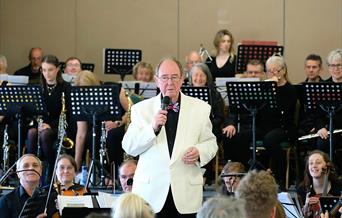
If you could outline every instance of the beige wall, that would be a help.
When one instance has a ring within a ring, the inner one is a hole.
[[[0,52],[8,57],[10,73],[27,63],[27,53],[31,46],[41,46],[46,53],[56,54],[63,62],[68,56],[77,56],[84,62],[91,62],[96,64],[95,73],[103,80],[118,80],[120,76],[104,75],[102,68],[102,61],[103,48],[133,48],[143,50],[143,60],[156,65],[163,56],[170,55],[176,56],[183,62],[187,52],[191,50],[197,50],[202,42],[209,51],[213,50],[212,40],[218,29],[226,28],[232,31],[237,43],[243,39],[264,40],[274,40],[285,46],[285,56],[289,67],[290,79],[295,83],[303,80],[303,61],[306,55],[313,52],[319,54],[324,58],[330,50],[342,47],[342,0],[336,0],[323,1],[319,0],[286,1],[262,0],[255,1],[245,0],[177,0],[170,1],[150,0],[146,1],[130,0],[121,1],[115,0],[10,0],[0,0]]]

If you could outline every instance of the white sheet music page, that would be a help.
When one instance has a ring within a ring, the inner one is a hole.
[[[101,192],[99,191],[97,196],[96,197],[99,204],[100,208],[115,208],[117,200],[119,196],[120,195],[115,195],[104,192]]]
[[[78,208],[85,207],[89,208],[93,208],[93,204],[92,199],[90,195],[82,196],[66,196],[58,195],[57,199],[59,210],[59,212],[62,216],[62,211],[64,207],[69,207]]]

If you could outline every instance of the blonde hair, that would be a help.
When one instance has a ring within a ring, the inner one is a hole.
[[[139,62],[133,66],[133,78],[136,79],[137,79],[137,74],[139,69],[144,68],[149,70],[150,74],[149,82],[150,81],[154,80],[153,79],[154,74],[152,65],[148,63],[144,62],[140,61],[142,62]]]
[[[131,217],[138,218],[153,218],[155,217],[154,213],[152,209],[146,201],[137,195],[133,193],[123,193],[119,198],[116,204],[115,211],[113,209],[112,214],[112,218],[133,218]]]
[[[221,40],[225,35],[229,36],[231,41],[231,45],[229,49],[229,53],[231,56],[232,57],[231,62],[234,60],[235,56],[235,51],[233,45],[234,47],[234,38],[231,32],[226,29],[220,29],[216,34],[213,43],[216,49],[217,55],[219,51],[219,48]]]
[[[95,76],[93,72],[87,70],[83,70],[78,73],[75,79],[75,86],[91,86],[100,85],[100,83],[98,79]]]
[[[0,73],[8,73],[6,72],[7,70],[7,60],[5,56],[1,54],[0,55]]]

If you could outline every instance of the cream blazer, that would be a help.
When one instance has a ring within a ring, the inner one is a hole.
[[[123,149],[129,154],[133,156],[140,156],[134,178],[133,187],[132,191],[146,200],[152,207],[155,213],[160,212],[166,200],[170,185],[175,205],[177,209],[181,214],[196,213],[202,204],[203,192],[203,175],[201,167],[208,163],[215,155],[218,149],[215,136],[212,132],[212,125],[209,117],[211,107],[206,103],[198,99],[187,96],[181,93],[181,104],[175,141],[171,158],[168,149],[165,127],[162,127],[160,133],[156,136],[152,127],[152,121],[154,116],[161,107],[161,95],[137,103],[131,107],[131,123],[122,141]],[[198,149],[200,156],[200,161],[195,164],[184,164],[182,158],[186,151],[190,146],[194,146]]]

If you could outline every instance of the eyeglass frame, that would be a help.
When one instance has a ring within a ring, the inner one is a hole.
[[[179,82],[181,80],[182,76],[176,75],[171,75],[171,77],[164,75],[160,76],[156,76],[158,79],[164,83],[169,82],[167,81],[171,80],[171,82],[176,83],[174,82]]]
[[[332,69],[335,69],[333,68],[337,69],[342,68],[342,63],[338,64],[328,64],[328,67]]]

